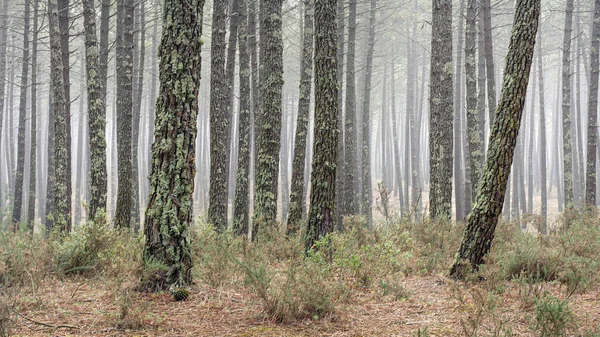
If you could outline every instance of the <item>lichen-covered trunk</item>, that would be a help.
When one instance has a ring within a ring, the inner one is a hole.
[[[481,13],[483,21],[483,30],[486,72],[489,121],[489,126],[491,130],[494,121],[497,101],[496,96],[495,65],[494,60],[493,43],[491,15],[491,0],[482,0],[482,13]]]
[[[294,146],[294,150],[292,166],[292,174],[290,198],[290,209],[287,224],[287,230],[289,234],[295,232],[300,228],[300,224],[306,213],[306,199],[304,193],[304,172],[306,156],[306,145],[308,134],[308,128],[310,105],[311,88],[313,65],[313,53],[314,35],[313,31],[314,11],[314,0],[304,0],[304,15],[303,44],[300,79],[297,125]]]
[[[23,201],[25,160],[25,131],[27,103],[27,98],[29,63],[30,5],[30,1],[25,1],[25,6],[23,24],[23,38],[22,61],[22,65],[20,89],[19,114],[17,142],[17,168],[15,172],[15,185],[13,201],[12,220],[12,228],[15,232],[19,230],[21,219],[21,214]]]
[[[131,212],[133,200],[132,151],[132,135],[133,61],[133,30],[134,0],[118,0],[117,25],[120,32],[116,37],[117,61],[116,67],[117,75],[117,103],[116,107],[117,119],[117,137],[118,171],[117,201],[115,219],[115,227],[120,228],[132,228]]]
[[[430,184],[429,201],[431,219],[450,219],[452,211],[452,186],[453,144],[452,134],[453,126],[453,80],[452,57],[452,2],[448,0],[433,0],[433,12],[431,45],[430,106],[430,130],[429,134],[430,160]]]
[[[477,105],[477,85],[476,62],[476,0],[468,0],[466,20],[465,47],[466,94],[467,114],[467,132],[469,167],[470,175],[468,178],[472,187],[471,194],[467,197],[474,201],[476,196],[478,183],[481,176],[481,169],[483,165],[483,128],[481,128],[480,114]]]
[[[283,66],[282,13],[282,0],[264,0],[264,7],[265,12],[262,22],[261,39],[264,50],[260,56],[260,91],[261,95],[260,106],[260,130],[257,141],[257,152],[258,168],[256,176],[256,190],[254,206],[253,239],[256,239],[261,225],[266,225],[274,230],[277,211],[278,178],[282,108]]]
[[[100,77],[99,52],[99,46],[97,41],[95,5],[93,0],[84,0],[83,4],[84,8],[85,48],[87,84],[89,136],[88,140],[90,152],[90,200],[88,210],[88,220],[106,221],[101,218],[107,210],[107,171],[106,160],[107,162],[105,129],[106,127],[106,114],[105,93],[103,85],[106,82]]]
[[[360,195],[360,205],[361,213],[367,217],[367,223],[372,226],[372,193],[371,170],[371,138],[370,99],[372,83],[373,58],[375,43],[375,19],[377,4],[377,0],[371,0],[370,5],[370,11],[368,41],[364,80],[362,115],[362,158],[361,173],[362,189]]]
[[[501,97],[491,132],[488,154],[479,186],[473,210],[469,216],[468,221],[455,262],[450,271],[450,275],[455,278],[463,278],[469,270],[475,269],[484,262],[483,258],[489,252],[498,220],[502,207],[516,143],[526,96],[538,25],[538,21],[541,5],[541,0],[517,0],[514,21],[506,62]]]
[[[314,154],[311,177],[310,205],[305,242],[305,249],[310,249],[318,238],[332,232],[335,224],[335,214],[336,166],[337,145],[339,132],[338,127],[338,92],[337,69],[337,19],[336,14],[337,0],[320,0],[315,2],[315,130],[315,140],[313,150]]]
[[[37,166],[37,159],[38,155],[37,150],[37,73],[38,47],[39,11],[39,0],[33,0],[33,20],[32,43],[31,74],[31,93],[30,100],[31,108],[30,149],[30,176],[28,202],[27,230],[33,234],[35,218],[36,188],[37,178],[40,173],[36,170]]]
[[[250,223],[249,210],[249,199],[250,159],[250,119],[252,106],[251,102],[250,65],[250,57],[248,45],[248,39],[249,29],[247,21],[248,14],[246,1],[239,1],[238,11],[239,15],[238,46],[239,44],[239,84],[240,88],[239,119],[239,133],[237,180],[234,200],[233,223],[233,229],[236,234],[241,235],[249,235],[248,231]]]
[[[358,207],[356,195],[357,189],[355,185],[355,179],[357,163],[357,130],[355,125],[356,117],[356,82],[355,65],[356,43],[356,12],[357,0],[349,0],[348,17],[348,33],[346,71],[346,92],[344,130],[344,160],[343,171],[344,177],[340,192],[341,198],[340,204],[341,208],[340,210],[341,216],[357,215],[358,211]]]
[[[71,84],[70,79],[70,57],[71,53],[70,48],[70,41],[71,37],[70,32],[71,23],[70,18],[70,0],[58,0],[58,21],[60,32],[60,41],[63,66],[63,81],[65,101],[65,115],[64,119],[66,124],[66,136],[67,162],[66,166],[67,174],[67,197],[70,205],[69,210],[72,208],[72,181],[71,179],[72,175],[71,126],[71,99],[70,88]]]
[[[56,0],[49,0],[48,5],[50,46],[51,60],[51,80],[54,121],[54,170],[53,175],[54,179],[53,186],[53,205],[50,216],[52,220],[50,229],[56,227],[65,232],[70,232],[71,228],[71,203],[69,189],[69,185],[70,176],[68,171],[69,151],[67,139],[68,139],[66,116],[66,100],[63,79],[63,55],[61,45],[61,32],[59,26],[59,21],[58,6]]]
[[[195,168],[195,142],[197,130],[198,90],[200,84],[202,19],[204,0],[179,1],[175,0],[164,0],[163,29],[159,52],[160,60],[160,90],[156,104],[155,137],[152,152],[152,167],[150,175],[150,193],[145,218],[145,229],[146,239],[143,257],[146,267],[150,263],[161,264],[166,268],[157,272],[145,285],[147,290],[163,290],[172,285],[181,286],[191,284],[192,255],[188,230],[193,221],[192,215]]]
[[[565,19],[562,54],[562,108],[563,130],[563,141],[564,171],[563,176],[565,207],[573,207],[573,178],[571,128],[571,66],[570,62],[571,54],[571,44],[572,26],[573,6],[574,0],[566,0]]]
[[[587,150],[586,190],[586,204],[592,206],[596,205],[596,159],[597,137],[598,91],[598,87],[600,68],[599,60],[600,46],[600,0],[595,0],[594,5],[594,18],[592,30],[592,38],[590,58],[590,84],[588,104],[588,127]]]
[[[210,107],[210,183],[208,221],[219,231],[225,230],[227,226],[227,194],[228,150],[229,118],[227,114],[230,97],[228,96],[227,81],[225,69],[226,45],[225,37],[227,17],[226,12],[227,0],[214,0],[213,5],[211,49]]]

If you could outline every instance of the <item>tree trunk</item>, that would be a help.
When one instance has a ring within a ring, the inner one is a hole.
[[[227,172],[228,162],[227,147],[229,124],[227,113],[230,98],[227,88],[225,66],[226,47],[225,42],[227,0],[214,0],[213,5],[211,50],[210,109],[210,146],[211,150],[210,196],[208,216],[208,221],[219,231],[224,231],[227,226]]]
[[[547,232],[547,184],[548,186],[547,177],[547,161],[546,127],[544,83],[543,71],[542,48],[542,38],[540,33],[538,37],[539,41],[537,52],[538,74],[540,117],[540,166],[541,212],[542,218],[541,231],[544,236]]]
[[[25,131],[27,104],[27,94],[29,75],[28,76],[29,66],[29,47],[30,13],[30,1],[25,1],[23,37],[22,66],[20,89],[19,115],[18,128],[18,145],[17,168],[15,178],[15,187],[13,201],[12,224],[15,233],[20,229],[24,189],[25,151]]]
[[[338,135],[338,109],[337,54],[337,35],[336,12],[337,0],[316,1],[315,14],[315,130],[314,156],[312,166],[310,206],[305,243],[306,250],[310,249],[318,238],[332,232],[334,228],[336,173],[336,163]]]
[[[64,119],[66,127],[66,154],[67,158],[66,167],[67,198],[69,205],[69,212],[72,208],[72,157],[71,134],[71,114],[70,75],[70,19],[69,15],[70,9],[70,0],[58,0],[58,21],[60,32],[60,41],[63,66],[63,80],[65,103],[65,115]],[[69,215],[69,232],[71,228],[71,215]]]
[[[399,212],[402,217],[405,209],[405,202],[403,190],[403,183],[402,178],[403,178],[401,162],[401,155],[399,143],[400,143],[401,137],[400,129],[398,123],[399,116],[397,116],[396,106],[395,85],[395,70],[396,64],[395,59],[392,62],[390,75],[391,81],[391,96],[392,94],[391,105],[392,127],[393,131],[392,138],[394,157],[395,175],[396,185],[395,189],[399,198]]]
[[[588,110],[588,130],[587,147],[586,192],[586,204],[594,206],[596,202],[596,158],[597,136],[597,119],[598,99],[599,63],[600,35],[600,0],[595,0],[594,5],[594,18],[592,32],[592,40],[590,58],[590,64],[591,74],[589,91]]]
[[[250,32],[248,24],[248,14],[246,1],[239,1],[239,29],[238,33],[239,53],[239,78],[240,87],[239,130],[238,161],[236,189],[234,198],[233,231],[238,235],[249,235],[248,231],[249,227],[249,190],[250,168],[250,119],[252,106],[250,92],[251,88],[250,79],[250,57],[248,45],[248,36]]]
[[[338,96],[338,122],[339,130],[337,150],[337,168],[343,168],[345,162],[344,133],[343,96],[343,90],[344,78],[343,74],[344,68],[344,52],[345,12],[345,0],[337,0],[337,56],[336,54],[337,62]],[[339,229],[343,229],[343,222],[344,198],[343,194],[345,189],[344,184],[344,177],[339,171],[336,175],[336,184],[337,188],[336,193],[336,227]]]
[[[133,199],[132,152],[132,112],[133,56],[133,27],[134,5],[133,0],[117,0],[120,8],[117,11],[117,24],[120,28],[121,34],[117,35],[116,45],[117,51],[117,135],[118,171],[117,203],[116,207],[115,224],[116,228],[132,228],[132,222],[131,216]]]
[[[300,77],[300,94],[298,104],[298,112],[296,132],[294,143],[294,150],[292,168],[292,174],[290,200],[290,208],[287,226],[288,233],[297,231],[300,227],[300,223],[306,213],[306,199],[304,195],[304,169],[306,157],[306,145],[308,133],[308,124],[309,120],[311,88],[313,65],[313,47],[314,41],[313,37],[314,33],[313,29],[314,21],[314,0],[304,0],[304,19],[302,59]],[[339,63],[337,68],[339,72]]]
[[[0,150],[2,147],[2,134],[5,105],[5,88],[7,81],[6,82],[7,58],[7,49],[8,41],[7,37],[8,27],[8,15],[0,15]],[[8,8],[9,0],[4,0],[2,4],[2,13],[8,13]],[[4,203],[4,199],[0,199],[0,208],[3,209]],[[2,165],[0,165],[0,181],[2,178]]]
[[[157,102],[157,116],[155,124],[156,136],[152,152],[152,168],[150,176],[151,192],[146,212],[145,227],[146,241],[143,255],[146,267],[149,262],[161,264],[164,268],[148,279],[145,285],[147,289],[157,291],[167,289],[171,286],[184,286],[192,283],[192,256],[188,231],[193,222],[193,203],[192,196],[194,188],[195,166],[195,143],[197,131],[198,89],[200,84],[202,19],[204,0],[194,0],[186,2],[171,0],[165,0],[163,27],[160,49],[160,91]]]
[[[469,270],[476,269],[483,263],[483,259],[490,249],[499,215],[502,210],[502,206],[519,129],[526,95],[538,24],[538,20],[541,6],[540,0],[517,0],[513,28],[506,61],[501,99],[498,109],[497,117],[493,124],[487,158],[473,210],[469,216],[467,226],[455,262],[450,271],[450,275],[455,278],[464,278]]]
[[[37,151],[37,72],[38,42],[38,38],[39,26],[38,22],[39,8],[39,0],[33,0],[33,27],[32,38],[31,81],[31,95],[30,99],[31,105],[30,149],[30,174],[29,187],[27,228],[30,233],[34,232],[35,216],[36,190],[37,177],[39,173],[36,171],[37,163],[36,161],[38,156]]]
[[[452,211],[452,173],[453,159],[452,155],[453,147],[452,131],[453,127],[453,99],[452,50],[452,2],[448,0],[433,0],[432,34],[431,47],[431,82],[430,105],[430,130],[429,134],[430,146],[430,191],[429,195],[430,213],[432,219],[450,219]]]
[[[574,0],[566,0],[565,19],[562,54],[562,108],[563,130],[563,140],[564,172],[563,179],[564,189],[565,207],[573,207],[573,179],[571,129],[571,67],[570,63],[571,51],[571,40],[573,8]]]
[[[264,7],[265,12],[262,24],[264,28],[261,32],[261,43],[264,47],[264,51],[261,55],[260,91],[261,95],[260,108],[260,132],[257,139],[258,159],[258,169],[256,179],[256,192],[254,206],[254,223],[252,239],[256,240],[261,225],[267,225],[267,231],[274,230],[277,211],[278,178],[282,108],[283,66],[282,17],[282,0],[264,0]]]
[[[489,108],[489,127],[491,128],[494,122],[494,116],[496,108],[496,93],[495,72],[495,68],[493,48],[492,26],[491,19],[491,0],[482,0],[483,35],[484,39],[485,55],[487,77],[488,110]]]
[[[463,38],[463,23],[465,0],[459,0],[458,34],[457,38],[458,42],[457,50],[456,70],[454,78],[454,122],[454,159],[453,163],[454,175],[454,189],[456,213],[456,221],[464,221],[466,217],[466,200],[463,163],[462,160],[462,142],[463,134],[461,126],[461,118],[463,109],[462,90],[462,80],[463,72],[462,68]]]

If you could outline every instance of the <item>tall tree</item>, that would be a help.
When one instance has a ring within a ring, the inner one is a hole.
[[[239,79],[240,86],[239,130],[238,161],[236,189],[234,200],[233,229],[238,235],[249,234],[248,231],[250,223],[249,210],[249,199],[250,159],[250,118],[252,106],[251,102],[250,65],[250,57],[248,45],[248,37],[249,33],[247,5],[245,0],[239,1],[238,11],[240,20],[238,33],[239,55]]]
[[[306,145],[308,134],[308,128],[310,105],[311,88],[313,65],[313,47],[314,41],[313,37],[314,33],[313,29],[314,13],[314,0],[304,0],[304,21],[300,81],[297,124],[294,146],[290,200],[290,209],[287,222],[288,232],[295,232],[299,227],[300,222],[306,213],[306,199],[304,195],[304,165],[306,158]]]
[[[262,23],[264,28],[261,32],[261,43],[264,47],[260,61],[261,68],[260,83],[261,100],[260,105],[260,122],[261,126],[257,141],[258,155],[257,154],[258,168],[256,179],[256,189],[254,206],[253,239],[255,239],[260,225],[265,224],[269,226],[274,226],[277,210],[278,175],[279,165],[280,137],[282,110],[283,64],[282,15],[282,0],[264,0],[264,15]]]
[[[433,11],[431,49],[431,71],[430,114],[430,131],[429,135],[430,145],[430,194],[429,198],[431,218],[435,219],[440,218],[450,219],[452,211],[452,179],[453,141],[452,137],[453,123],[453,94],[452,53],[452,0],[433,0]]]
[[[67,160],[66,165],[66,174],[67,178],[66,182],[67,186],[66,190],[68,203],[69,203],[69,212],[72,206],[71,203],[72,198],[71,167],[72,163],[71,156],[71,119],[70,68],[70,15],[70,0],[58,0],[58,21],[60,32],[60,41],[63,66],[63,81],[65,102],[64,119],[66,127],[66,156]],[[71,219],[69,216],[69,224],[68,228],[70,232]]]
[[[32,43],[31,74],[31,92],[30,101],[31,106],[30,149],[30,177],[29,186],[27,228],[30,233],[33,233],[34,228],[35,216],[36,190],[37,177],[40,173],[36,170],[38,153],[37,152],[37,73],[38,51],[38,44],[39,22],[38,18],[39,14],[39,0],[33,0],[33,20]]]
[[[160,49],[160,91],[157,102],[155,129],[156,140],[152,152],[152,168],[150,176],[150,194],[145,217],[145,229],[146,239],[143,257],[147,266],[149,262],[164,264],[168,272],[161,270],[145,285],[152,290],[164,290],[173,285],[178,286],[191,284],[192,257],[188,230],[193,220],[192,212],[195,169],[195,142],[197,130],[198,90],[200,84],[202,23],[204,0],[193,0],[184,2],[175,0],[164,0],[163,28]]]
[[[357,131],[355,127],[356,115],[356,92],[355,65],[356,43],[356,12],[357,0],[349,0],[348,17],[348,33],[346,71],[346,92],[344,130],[344,163],[343,167],[344,177],[340,193],[342,197],[340,203],[341,208],[340,212],[342,216],[354,215],[358,213],[358,206],[356,198],[355,181],[355,172],[357,165],[357,144]]]
[[[563,130],[563,145],[564,167],[563,182],[564,180],[564,190],[565,206],[569,207],[573,206],[573,171],[572,162],[573,164],[571,133],[571,66],[570,62],[571,54],[571,41],[573,9],[574,0],[566,0],[565,19],[562,56],[562,108]]]
[[[51,81],[53,105],[54,139],[54,170],[53,175],[54,179],[53,186],[53,206],[51,209],[51,228],[56,227],[63,231],[70,232],[71,228],[71,206],[69,188],[69,183],[70,177],[68,173],[69,148],[67,140],[69,136],[67,129],[66,100],[63,79],[63,56],[61,44],[61,31],[59,27],[59,21],[58,6],[56,0],[49,0],[48,5],[50,46],[51,58]]]
[[[227,114],[230,97],[228,95],[227,82],[225,69],[226,49],[225,37],[227,17],[226,13],[227,5],[227,0],[213,0],[211,51],[210,103],[210,183],[208,221],[219,231],[225,230],[227,226],[227,191],[228,153],[228,142],[229,118]]]
[[[496,90],[495,71],[495,67],[493,47],[492,26],[491,17],[492,19],[491,10],[491,0],[482,0],[482,9],[483,29],[484,45],[487,85],[489,120],[489,127],[492,127],[494,121],[496,106]]]
[[[4,113],[5,103],[5,89],[7,81],[6,78],[7,52],[8,38],[7,40],[8,26],[8,15],[0,15],[0,150],[2,147],[2,134]],[[2,13],[8,13],[9,0],[3,0],[2,5]],[[4,206],[4,200],[0,200],[0,205]],[[1,164],[0,167],[0,180],[2,176]]]
[[[106,141],[105,133],[106,123],[106,112],[105,97],[103,94],[103,87],[104,81],[100,78],[99,63],[99,47],[96,35],[96,17],[94,0],[84,0],[83,4],[84,8],[85,46],[88,106],[89,140],[88,138],[90,153],[90,199],[88,211],[88,220],[104,220],[97,217],[106,211],[107,192]]]
[[[372,193],[371,170],[370,160],[371,158],[371,135],[370,104],[371,86],[373,63],[373,58],[375,43],[375,19],[377,4],[377,0],[371,0],[369,24],[368,43],[364,78],[362,116],[362,160],[361,171],[362,188],[360,200],[361,213],[366,215],[368,224],[372,224]]]
[[[470,175],[469,177],[472,188],[471,190],[472,194],[466,197],[475,200],[483,163],[483,136],[479,118],[480,116],[477,106],[476,49],[476,0],[468,0],[466,20],[465,47],[466,92],[467,100],[467,132],[469,167]]]
[[[30,2],[26,0],[24,12],[22,66],[20,89],[19,116],[18,127],[18,148],[17,167],[15,179],[15,186],[13,202],[13,211],[12,215],[13,229],[16,233],[20,228],[24,186],[25,154],[25,131],[27,104],[27,94],[29,75],[29,52],[30,16]]]
[[[588,128],[587,151],[586,189],[586,204],[593,206],[596,204],[596,159],[597,137],[598,81],[599,83],[600,63],[599,59],[600,47],[600,0],[594,0],[594,19],[592,27],[592,40],[590,56],[590,80],[588,106]]]
[[[337,57],[338,98],[338,125],[340,126],[339,130],[337,150],[337,167],[340,169],[344,167],[345,160],[344,147],[344,126],[343,105],[343,88],[344,54],[345,12],[345,0],[337,0]],[[338,229],[343,229],[343,206],[344,198],[343,194],[345,190],[344,184],[344,176],[339,172],[336,176],[336,184],[337,188],[336,195],[336,219]]]
[[[238,9],[240,0],[230,0],[229,32],[226,56],[225,77],[226,75],[226,87],[225,87],[227,99],[226,104],[226,113],[228,120],[228,124],[226,150],[226,177],[228,192],[228,197],[227,204],[229,204],[229,197],[231,189],[235,187],[235,180],[230,178],[230,173],[235,167],[234,162],[231,158],[234,147],[234,143],[232,139],[235,133],[234,112],[234,84],[237,44],[238,34],[239,16]]]
[[[117,19],[117,30],[121,30],[116,39],[117,97],[117,141],[118,163],[118,178],[117,199],[115,219],[115,226],[119,228],[130,228],[132,224],[131,213],[133,199],[132,152],[132,105],[133,93],[132,89],[133,79],[133,30],[134,0],[118,0]]]
[[[469,216],[468,221],[455,262],[450,271],[450,275],[455,278],[463,278],[469,270],[475,269],[483,263],[483,259],[490,249],[498,219],[503,203],[524,106],[535,43],[541,4],[541,0],[517,0],[511,38],[507,55],[500,103],[497,110],[491,133],[487,157],[473,210]]]
[[[465,0],[460,0],[459,3],[457,47],[456,52],[456,67],[454,78],[454,140],[454,160],[453,164],[454,168],[454,188],[456,215],[456,221],[464,221],[466,216],[466,206],[471,203],[466,201],[463,163],[462,159],[463,155],[462,151],[463,147],[462,140],[463,136],[462,127],[463,99],[462,89],[463,83],[463,66],[462,62],[463,58],[463,44],[464,40],[463,33],[463,23]]]
[[[336,14],[337,0],[318,0],[315,5],[315,131],[314,156],[312,166],[310,206],[305,244],[306,249],[310,249],[318,238],[333,231],[335,223],[335,216],[336,162],[338,135],[338,92],[337,71],[337,19]]]

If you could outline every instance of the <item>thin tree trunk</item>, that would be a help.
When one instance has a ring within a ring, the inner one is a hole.
[[[31,95],[30,99],[31,105],[30,149],[30,178],[29,187],[27,228],[30,233],[33,233],[35,221],[36,185],[38,173],[36,169],[37,167],[37,132],[38,128],[37,123],[37,68],[38,46],[38,40],[39,26],[38,22],[39,8],[39,0],[33,0],[33,20],[32,43],[31,76]],[[1,118],[1,111],[0,113],[0,120]]]
[[[598,85],[600,69],[599,65],[600,39],[600,0],[595,0],[594,5],[594,18],[592,32],[592,40],[590,58],[591,77],[590,80],[588,106],[588,128],[587,149],[586,204],[593,206],[596,202],[596,158],[597,136],[597,120],[598,98]]]
[[[496,108],[496,93],[495,72],[495,68],[493,48],[492,26],[491,19],[491,0],[482,0],[483,31],[485,47],[485,55],[487,86],[489,118],[489,127],[491,128],[494,122],[494,116]]]
[[[6,64],[7,58],[7,49],[8,41],[7,37],[8,27],[8,15],[0,15],[0,149],[2,149],[2,134],[5,105],[6,72],[7,68]],[[8,13],[9,0],[4,0],[2,4],[2,13]],[[4,209],[4,198],[0,202],[0,209]],[[2,166],[0,163],[0,182],[2,178]],[[11,109],[6,109],[7,113]],[[2,191],[3,194],[6,191]]]
[[[564,172],[563,179],[564,189],[565,207],[569,208],[573,206],[573,171],[572,162],[573,164],[571,137],[571,67],[570,63],[571,51],[571,34],[572,30],[573,0],[566,0],[565,19],[564,33],[563,38],[562,61],[562,108],[563,130],[563,138]]]
[[[344,68],[344,55],[345,9],[345,0],[337,0],[337,56],[336,54],[337,62],[338,96],[338,126],[339,132],[337,150],[337,168],[343,168],[345,163],[344,132],[343,98],[344,92],[343,93],[344,78],[343,74]],[[343,229],[344,191],[345,191],[344,182],[344,176],[339,171],[336,175],[336,208],[337,212],[335,212],[336,218],[336,227],[339,229]]]
[[[462,92],[462,78],[463,72],[462,68],[463,42],[463,16],[465,4],[465,0],[460,0],[459,5],[458,34],[457,38],[458,42],[457,50],[456,69],[454,79],[454,143],[454,160],[453,164],[454,172],[454,191],[455,195],[456,221],[464,221],[466,217],[466,200],[463,163],[462,160],[462,142],[463,134],[461,126],[461,118],[463,109]]]

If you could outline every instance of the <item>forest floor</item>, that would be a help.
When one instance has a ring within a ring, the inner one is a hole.
[[[508,281],[496,286],[506,288],[503,295],[490,296],[485,284],[469,285],[452,281],[440,276],[403,278],[400,282],[410,296],[400,301],[383,301],[375,294],[363,294],[349,303],[340,305],[337,312],[319,320],[307,319],[289,324],[277,324],[268,319],[252,295],[198,287],[193,288],[187,301],[176,303],[168,293],[156,294],[133,293],[129,310],[135,311],[127,322],[118,322],[122,305],[115,298],[114,284],[93,280],[54,280],[44,283],[33,295],[26,292],[16,297],[20,307],[13,332],[13,336],[476,336],[540,336],[534,329],[534,303],[517,283]],[[572,335],[583,335],[592,328],[600,326],[600,289],[596,288],[570,297],[571,309],[577,314],[579,323]],[[562,291],[557,284],[541,284],[534,291],[547,291],[558,296]]]

